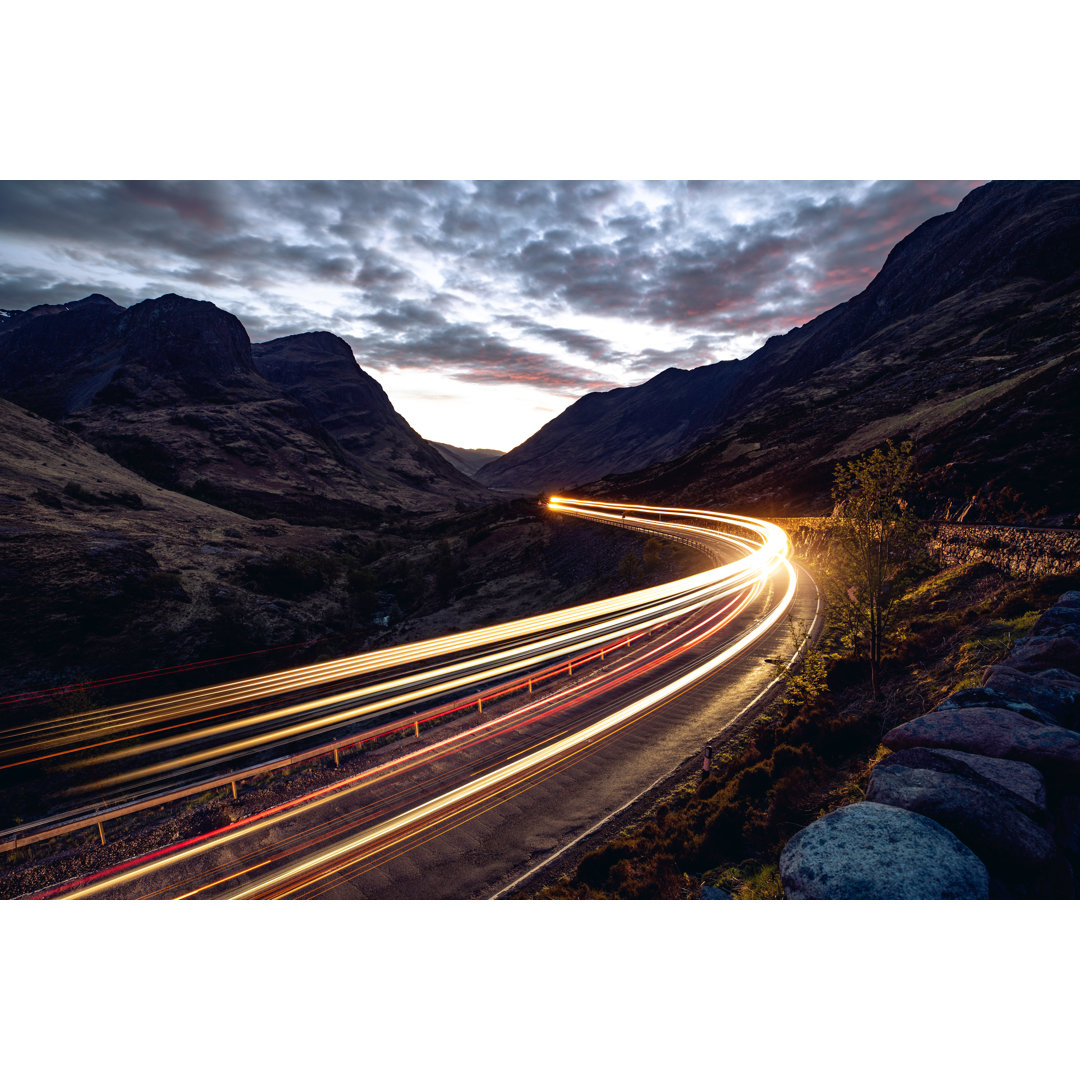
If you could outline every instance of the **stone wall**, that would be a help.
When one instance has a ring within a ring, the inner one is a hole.
[[[890,752],[873,769],[864,801],[835,810],[797,833],[783,849],[778,867],[787,899],[1076,899],[1080,882],[1080,591],[1066,592],[1036,623],[1030,635],[1018,642],[1004,662],[989,668],[982,687],[957,691],[932,711],[887,732],[881,742]]]
[[[1014,577],[1034,577],[1052,573],[1070,573],[1080,565],[1080,531],[992,525],[966,525],[944,522],[928,522],[931,548],[947,567],[985,561]],[[822,555],[827,547],[826,518],[822,517],[773,518],[790,536],[797,556],[804,558]]]
[[[1018,577],[1033,577],[1051,573],[1070,573],[1080,565],[1080,531],[985,525],[961,525],[950,523],[933,523],[931,545],[945,564],[951,566],[982,561],[988,561],[1008,574]]]

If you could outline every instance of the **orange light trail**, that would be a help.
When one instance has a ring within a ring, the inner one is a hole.
[[[339,782],[326,789],[175,850],[69,891],[68,897],[93,895],[288,821],[432,756],[553,714],[563,700],[578,702],[620,686],[708,639],[756,597],[774,573],[786,574],[787,586],[766,616],[737,638],[666,681],[580,728],[511,755],[503,764],[386,819],[329,841],[325,830],[310,843],[318,848],[256,878],[230,890],[232,897],[290,893],[298,881],[315,881],[380,849],[398,835],[423,835],[464,807],[485,803],[656,708],[723,666],[775,627],[795,596],[795,577],[786,534],[777,526],[753,518],[692,509],[615,504],[553,496],[548,505],[557,512],[656,533],[719,553],[734,548],[745,553],[735,560],[682,579],[608,599],[480,629],[75,716],[24,731],[37,749],[130,731],[146,736],[145,728],[216,709],[218,718],[140,745],[111,750],[91,760],[98,768],[151,752],[162,753],[208,737],[229,740],[110,776],[109,783],[126,784],[222,762],[257,749],[346,727],[372,714],[408,708],[477,686],[481,696],[506,675],[517,678],[585,649],[593,657],[627,638],[679,620],[710,605],[726,604],[719,612],[616,668],[616,672],[593,678],[400,758]],[[224,720],[222,710],[415,663],[436,665],[303,702],[285,703]],[[195,885],[187,894],[203,893],[222,881]],[[251,866],[229,874],[230,881],[254,870]],[[399,725],[413,725],[405,715]]]

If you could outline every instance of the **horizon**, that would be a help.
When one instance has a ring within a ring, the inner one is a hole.
[[[982,181],[452,182],[1,181],[0,186],[0,308],[15,310],[102,293],[124,307],[170,292],[212,302],[240,319],[253,343],[309,331],[326,330],[347,340],[360,366],[380,383],[398,411],[423,438],[469,449],[511,450],[588,392],[640,385],[667,368],[689,369],[749,356],[771,336],[785,333],[863,291],[897,242],[933,215],[950,211]]]

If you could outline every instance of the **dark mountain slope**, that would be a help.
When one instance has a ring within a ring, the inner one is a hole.
[[[453,509],[456,495],[466,497],[475,490],[464,477],[455,491],[449,479],[441,491],[356,460],[337,442],[307,407],[263,378],[255,368],[248,336],[237,318],[211,304],[170,294],[123,310],[100,296],[67,305],[12,314],[0,324],[0,394],[76,431],[103,452],[157,484],[253,517],[279,517],[302,523],[357,524],[376,519],[392,507],[425,512]]]
[[[126,310],[100,294],[62,305],[41,305],[26,311],[6,312],[7,318],[0,320],[0,378],[6,395],[46,418],[57,419],[89,404],[97,391],[107,383],[115,369],[115,361],[108,356],[108,344],[116,335]]]
[[[1074,182],[1024,182],[992,182],[969,193],[956,210],[927,220],[893,248],[880,271],[862,293],[788,334],[769,340],[746,364],[758,383],[758,391],[791,383],[842,357],[865,341],[903,320],[927,311],[955,294],[973,289],[981,296],[1015,280],[1059,281],[1076,271],[1080,252],[1080,185]]]
[[[468,479],[410,427],[395,410],[379,383],[359,367],[348,343],[325,331],[290,336],[251,346],[255,366],[266,379],[306,407],[358,467],[379,473],[392,483],[395,478],[421,491],[437,493],[458,501],[468,495],[471,505],[484,498],[483,488]]]
[[[461,472],[470,477],[475,476],[480,468],[504,455],[503,451],[479,448],[470,449],[457,447],[449,444],[432,441],[429,443],[448,461]]]
[[[586,394],[519,446],[476,472],[477,479],[491,487],[531,491],[580,483],[614,472],[625,472],[677,455],[726,414],[731,390],[738,382],[743,364],[733,361],[690,370],[668,368],[641,386]]]
[[[1045,506],[1045,523],[1073,522],[1080,507],[1080,449],[1076,419],[1080,412],[1080,272],[1054,282],[1024,276],[988,289],[979,281],[920,312],[892,323],[804,377],[748,397],[740,414],[680,459],[590,487],[614,497],[684,499],[693,504],[721,505],[766,515],[827,511],[834,463],[859,455],[888,439],[914,438],[920,467],[926,476],[922,497],[924,513],[955,515],[971,504],[967,521],[1026,519]]]

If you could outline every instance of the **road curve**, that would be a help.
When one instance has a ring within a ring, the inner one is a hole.
[[[307,701],[305,709],[277,704],[270,712],[287,714],[243,727],[243,739],[280,721],[278,732],[312,721],[317,731],[340,729],[341,715],[379,701],[399,710],[469,689],[473,694],[570,658],[566,676],[540,694],[510,693],[500,708],[429,732],[416,748],[354,772],[322,790],[100,875],[50,890],[48,895],[72,897],[463,897],[500,895],[733,723],[769,684],[773,671],[761,659],[786,644],[783,617],[794,601],[807,624],[815,609],[815,592],[787,560],[787,537],[775,526],[745,518],[700,511],[551,499],[551,509],[695,543],[726,561],[711,571],[649,590],[484,631],[407,647],[420,668],[406,673],[378,653],[348,660],[373,672],[392,670],[394,675]],[[223,699],[239,693],[236,683],[210,689]],[[231,749],[236,717],[218,740]],[[166,712],[181,707],[167,698]]]

